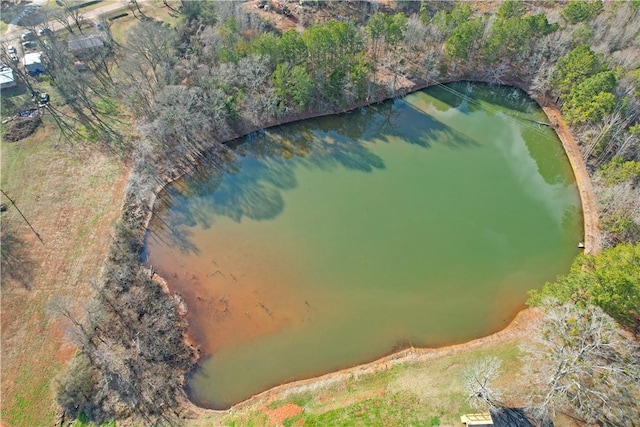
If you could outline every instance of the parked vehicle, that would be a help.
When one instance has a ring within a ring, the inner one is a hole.
[[[35,40],[36,36],[36,34],[32,31],[27,31],[21,35],[21,39],[24,41],[26,41]]]
[[[17,50],[16,49],[13,45],[9,45],[7,49],[8,53],[11,54],[15,54],[13,55],[17,54]]]
[[[38,35],[41,36],[49,35],[53,33],[52,32],[51,29],[47,27],[43,27],[38,31]]]
[[[25,41],[27,42],[23,42],[22,45],[25,50],[37,48],[37,45],[35,41]]]

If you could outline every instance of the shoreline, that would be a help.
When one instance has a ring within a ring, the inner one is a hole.
[[[374,361],[328,373],[320,376],[279,385],[257,394],[224,410],[202,408],[190,401],[184,389],[178,399],[183,407],[198,415],[214,414],[219,415],[229,414],[236,410],[248,407],[258,402],[289,394],[323,387],[355,377],[387,369],[398,364],[428,360],[439,356],[456,353],[491,343],[505,341],[518,335],[518,331],[525,331],[527,324],[542,314],[538,309],[526,308],[517,313],[507,327],[493,334],[463,343],[434,348],[409,348],[388,355]],[[540,96],[530,91],[528,87],[518,80],[510,79],[501,85],[516,87],[523,91],[540,106],[561,142],[572,169],[580,197],[583,213],[584,239],[584,253],[597,256],[602,247],[596,198],[592,183],[576,141],[558,108],[548,95]],[[235,147],[232,142],[258,131],[307,119],[347,113],[363,107],[380,103],[396,97],[384,97],[370,101],[364,101],[337,111],[327,112],[306,112],[296,114],[261,127],[251,128],[222,143],[229,148]],[[162,184],[156,187],[151,196],[147,214],[142,224],[146,235],[158,197],[167,186],[193,172],[195,168],[192,162],[181,170],[171,170],[165,174]],[[484,83],[492,83],[482,79],[457,78],[440,81],[419,81],[398,89],[396,98],[430,87],[458,81],[472,81]],[[164,291],[168,291],[168,284],[165,279],[158,276]],[[193,348],[194,344],[189,337],[185,336],[185,342]],[[182,307],[185,315],[189,307]],[[197,156],[193,156],[192,161],[196,161]]]
[[[295,381],[279,385],[254,395],[247,399],[234,405],[227,409],[218,410],[199,407],[189,400],[186,396],[182,404],[197,415],[217,415],[222,416],[260,404],[264,404],[296,394],[308,392],[329,387],[364,376],[391,369],[396,366],[404,364],[423,362],[441,357],[459,354],[469,350],[478,349],[488,345],[505,342],[530,336],[533,332],[537,320],[543,316],[543,312],[538,308],[525,308],[519,312],[507,327],[495,333],[463,343],[433,348],[425,348],[411,347],[382,357],[373,361],[310,378]]]
[[[572,168],[580,196],[583,211],[584,231],[584,254],[596,256],[602,249],[602,238],[599,227],[599,223],[598,204],[592,182],[587,170],[577,143],[557,106],[551,101],[547,94],[542,104],[536,99],[532,97],[541,107],[552,124],[552,126],[562,143],[565,152]]]

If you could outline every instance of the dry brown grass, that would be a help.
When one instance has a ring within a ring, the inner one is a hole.
[[[65,298],[74,301],[76,313],[81,314],[83,303],[91,293],[90,281],[98,278],[111,241],[112,226],[120,216],[128,169],[121,161],[93,146],[71,145],[61,140],[57,129],[50,123],[40,127],[34,134],[18,142],[2,141],[1,187],[16,203],[41,238],[42,243],[12,206],[2,214],[2,240],[4,256],[0,297],[1,343],[1,382],[0,425],[21,426],[53,425],[55,416],[54,397],[51,385],[75,351],[65,330],[65,322],[52,316],[47,307],[52,299]],[[148,1],[143,6],[148,16],[165,20],[174,19],[160,1]],[[122,23],[114,21],[114,32],[121,33],[138,20],[132,17]],[[1,202],[11,205],[3,196]]]
[[[1,361],[2,423],[14,426],[52,425],[54,415],[53,396],[50,385],[74,351],[73,347],[66,343],[63,322],[51,318],[46,306],[53,297],[68,297],[80,305],[90,292],[89,281],[98,277],[109,244],[112,224],[119,217],[127,169],[123,164],[92,147],[74,147],[60,143],[56,128],[48,124],[28,138],[16,143],[2,142],[2,188],[14,201],[41,237],[42,243],[12,206],[2,216],[2,243],[11,242],[13,247],[4,247],[16,258],[10,264],[3,263],[1,290]]]

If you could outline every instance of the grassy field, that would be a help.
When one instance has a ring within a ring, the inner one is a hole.
[[[134,15],[129,7],[123,7],[102,15],[104,20],[122,13],[128,13],[128,15],[112,21],[111,26],[112,35],[115,41],[124,45],[129,31],[140,21]],[[178,15],[171,11],[163,4],[161,0],[151,0],[140,4],[141,10],[148,18],[152,18],[173,26],[178,22]]]
[[[120,216],[128,168],[121,160],[101,151],[97,143],[72,144],[64,140],[46,114],[42,125],[32,136],[18,142],[1,141],[1,187],[15,202],[33,228],[35,233],[3,195],[1,201],[10,207],[2,215],[2,276],[0,300],[1,306],[1,387],[0,426],[34,426],[53,425],[55,416],[53,400],[52,383],[75,351],[65,322],[50,309],[52,300],[67,300],[74,313],[81,314],[85,299],[91,294],[90,282],[99,278],[110,242],[113,224]],[[160,1],[145,3],[145,10],[153,17],[172,19]],[[31,100],[28,94],[3,92],[3,104],[12,100],[18,105]],[[128,16],[123,22],[114,21],[114,31],[122,34],[138,20]]]
[[[1,188],[11,197],[40,237],[42,242],[6,198],[1,200],[10,207],[2,215],[3,266],[1,287],[2,389],[1,417],[3,425],[20,426],[53,425],[54,410],[51,382],[74,352],[65,331],[66,324],[51,314],[47,307],[54,298],[67,298],[78,313],[84,300],[90,293],[89,281],[97,278],[110,241],[111,225],[119,217],[127,168],[119,161],[90,146],[72,146],[60,140],[56,128],[46,121],[35,134],[19,142],[2,142]]]
[[[113,223],[119,217],[128,168],[120,160],[104,153],[96,146],[71,144],[62,140],[57,130],[45,117],[44,123],[33,135],[19,142],[2,141],[0,145],[0,186],[15,203],[2,196],[0,201],[9,207],[1,216],[2,255],[1,308],[1,385],[0,426],[34,426],[53,425],[55,414],[52,385],[74,351],[73,342],[66,330],[68,325],[48,309],[54,299],[66,299],[75,313],[80,314],[84,302],[91,292],[90,281],[99,278],[102,264],[109,246]],[[15,111],[3,111],[3,119],[21,109],[20,105],[32,104],[26,91],[3,91],[3,107],[13,100]],[[2,31],[5,31],[10,14],[3,9]],[[150,16],[161,16],[163,12],[152,6]],[[115,24],[116,31],[125,25]],[[133,17],[127,25],[137,22]],[[19,207],[26,220],[18,212]]]

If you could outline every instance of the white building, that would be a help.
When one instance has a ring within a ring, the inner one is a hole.
[[[0,66],[0,89],[3,89],[13,87],[17,85],[15,78],[13,74],[13,70],[9,67],[4,66]]]
[[[37,52],[35,53],[29,53],[24,55],[23,62],[25,68],[28,73],[32,74],[38,74],[43,72],[47,69],[42,59],[42,52]]]

